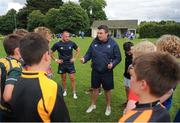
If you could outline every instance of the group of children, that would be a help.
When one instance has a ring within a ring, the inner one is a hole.
[[[34,30],[34,33],[23,30],[17,30],[12,34],[8,35],[4,40],[3,44],[7,57],[0,59],[1,75],[1,91],[0,120],[3,121],[41,121],[45,122],[54,121],[64,121],[69,122],[70,120],[69,114],[63,98],[62,89],[57,83],[50,79],[52,75],[52,71],[50,66],[51,62],[49,43],[51,40],[51,34],[49,29],[44,27],[39,27]],[[177,59],[180,58],[180,40],[178,37],[170,35],[163,35],[156,43],[156,45],[148,41],[143,41],[135,45],[131,42],[124,43],[123,47],[125,51],[125,63],[124,82],[126,90],[127,100],[127,104],[123,115],[118,122],[157,122],[170,121],[169,113],[165,108],[169,109],[172,102],[172,95],[180,78],[180,65]],[[165,102],[170,101],[170,104]]]
[[[124,116],[120,120],[120,122],[124,122],[141,121],[145,122],[146,121],[150,122],[159,121],[161,122],[170,121],[170,119],[166,110],[169,110],[172,104],[172,95],[180,76],[179,71],[180,71],[178,65],[177,59],[180,58],[180,40],[177,36],[169,35],[164,35],[154,44],[148,41],[143,41],[139,43],[134,46],[132,42],[128,42],[124,43],[123,47],[125,51],[125,64],[124,81],[127,98],[126,107],[124,111]],[[133,84],[138,80],[142,80],[146,81],[149,89],[149,94],[154,98],[156,103],[153,102],[153,98],[148,97],[148,93],[144,98],[143,96],[147,89],[146,87],[141,93],[140,90],[144,88],[136,89],[139,87],[133,88]],[[145,56],[140,61],[144,61],[137,67],[138,69],[133,71],[134,67],[133,65],[140,56]],[[154,113],[157,103],[162,104],[167,109],[162,112],[161,108],[155,110],[158,111]],[[173,63],[167,63],[174,60],[175,62],[176,60],[177,70]],[[148,56],[152,57],[151,61],[146,61]],[[175,57],[170,60],[169,54]],[[145,112],[151,109],[151,113]],[[135,75],[136,80],[132,79]],[[156,90],[156,94],[152,92]],[[146,102],[142,102],[145,98]],[[151,64],[153,66],[147,66]],[[141,72],[139,69],[142,69]]]
[[[49,43],[51,39],[50,32],[48,28],[42,27],[38,27],[33,32],[29,32],[23,29],[17,29],[14,33],[7,36],[4,40],[3,44],[7,57],[0,59],[1,67],[1,92],[0,119],[2,122],[7,121],[11,122],[12,121],[45,121],[43,122],[52,121],[70,121],[69,114],[62,95],[62,88],[55,82],[48,78],[51,76],[51,70],[50,66],[51,60],[49,48]]]

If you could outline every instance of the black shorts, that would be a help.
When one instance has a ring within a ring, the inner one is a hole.
[[[101,83],[104,90],[109,90],[114,89],[114,82],[113,75],[113,71],[109,71],[102,73],[100,73],[94,70],[92,70],[91,77],[91,88],[92,88],[96,89],[100,87]]]
[[[58,72],[56,73],[61,74],[67,73],[71,74],[76,72],[75,69],[74,64],[59,64],[58,68]]]

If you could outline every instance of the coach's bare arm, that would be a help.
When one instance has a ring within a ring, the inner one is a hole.
[[[57,59],[55,56],[54,52],[51,50],[50,53],[52,59],[56,61],[56,63],[61,64],[63,63],[63,60],[61,59]]]
[[[75,56],[74,54],[73,57],[71,60],[72,63],[74,63],[79,56],[80,54],[80,49],[79,46],[76,50]]]

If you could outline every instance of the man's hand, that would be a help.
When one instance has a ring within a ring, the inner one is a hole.
[[[107,66],[109,70],[113,68],[113,64],[111,63],[109,63],[108,66]]]
[[[72,63],[76,62],[75,61],[75,58],[73,58],[69,61]]]
[[[61,59],[55,59],[55,60],[58,64],[62,64],[63,62],[63,60]]]
[[[84,57],[81,57],[80,59],[81,63],[84,63],[85,61]]]

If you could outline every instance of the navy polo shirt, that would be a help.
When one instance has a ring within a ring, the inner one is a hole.
[[[71,60],[73,56],[73,48],[75,51],[78,47],[75,43],[71,41],[65,42],[60,41],[60,42],[55,43],[52,47],[51,49],[53,52],[58,51],[59,60],[60,59],[62,59],[64,63],[66,62],[70,62],[70,58]]]

